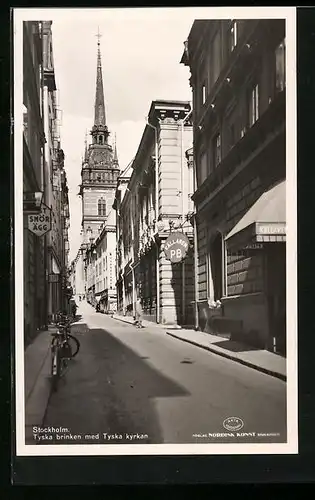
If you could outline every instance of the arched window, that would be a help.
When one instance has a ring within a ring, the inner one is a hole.
[[[103,136],[100,135],[99,138],[99,144],[102,145],[103,143]]]
[[[104,199],[102,198],[98,200],[98,215],[103,216],[107,215],[106,214],[106,204]]]

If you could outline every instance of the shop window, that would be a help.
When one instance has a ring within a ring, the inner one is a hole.
[[[249,98],[249,126],[253,126],[255,124],[259,117],[259,88],[258,84],[254,84],[256,85],[253,85],[250,91]]]
[[[275,86],[276,92],[280,92],[284,90],[285,86],[285,79],[286,75],[285,66],[285,40],[283,40],[278,46],[275,51]]]

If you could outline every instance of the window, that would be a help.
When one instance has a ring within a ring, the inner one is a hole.
[[[208,174],[207,161],[207,155],[205,151],[200,157],[200,161],[199,174],[200,184],[202,184],[205,180],[206,179]]]
[[[278,46],[276,49],[275,54],[275,82],[276,92],[280,92],[284,90],[285,86],[285,40],[283,40]]]
[[[206,101],[207,96],[206,93],[206,86],[207,85],[203,84],[202,89],[202,106]]]
[[[232,109],[228,114],[227,118],[226,139],[227,144],[227,148],[230,149],[234,146],[238,139],[237,134],[238,136],[239,128],[238,124],[239,116],[239,109],[237,104],[234,104],[233,108]]]
[[[258,120],[259,116],[259,88],[258,84],[255,84],[252,88],[250,93],[249,110],[249,125],[251,126]]]
[[[219,133],[217,133],[214,137],[212,141],[213,161],[212,163],[213,167],[214,168],[215,168],[220,164],[221,160],[221,134]]]
[[[105,216],[106,214],[106,204],[104,199],[102,197],[98,202],[98,215],[101,216]]]
[[[26,136],[26,140],[27,140],[28,124],[28,110],[25,104],[23,104],[23,131]]]
[[[233,21],[229,31],[230,45],[230,51],[232,52],[236,46],[237,44],[238,35],[237,26],[237,22],[235,21]]]
[[[212,84],[214,85],[218,78],[220,73],[221,67],[221,48],[220,31],[218,31],[213,40],[212,47]]]
[[[229,138],[229,148],[231,149],[234,145],[236,141],[235,124],[230,122],[228,130]]]

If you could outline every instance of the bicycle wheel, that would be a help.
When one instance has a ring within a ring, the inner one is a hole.
[[[63,356],[60,360],[60,371],[59,378],[60,378],[64,377],[67,372],[69,368],[69,358],[64,358]]]
[[[78,339],[72,335],[70,334],[67,335],[68,339],[67,340],[71,347],[72,358],[73,358],[78,354],[80,347],[80,343]]]
[[[51,377],[52,390],[55,391],[57,390],[58,383],[60,372],[60,360],[59,351],[57,347],[54,347],[52,353],[51,375]]]

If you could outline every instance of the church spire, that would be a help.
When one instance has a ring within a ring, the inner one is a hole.
[[[116,132],[115,134],[114,147],[113,162],[113,166],[118,168],[119,164],[117,152],[116,137]]]
[[[102,144],[106,143],[109,133],[106,124],[105,103],[104,98],[104,94],[102,74],[101,56],[100,47],[100,39],[101,35],[98,29],[97,38],[98,38],[97,47],[98,45],[97,54],[97,66],[96,89],[94,111],[94,124],[92,130],[93,142],[98,144]]]

